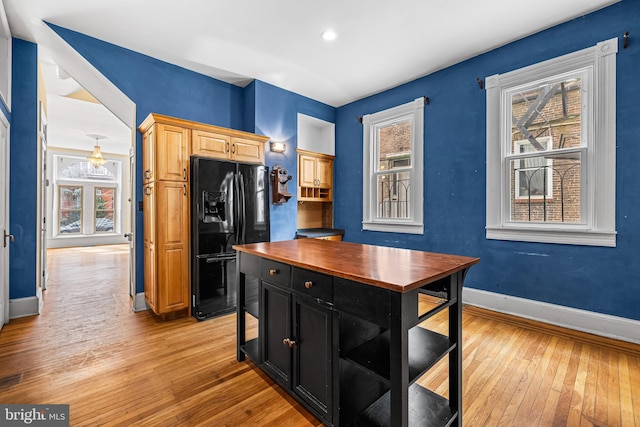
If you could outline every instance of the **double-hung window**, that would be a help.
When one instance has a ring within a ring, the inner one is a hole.
[[[419,234],[423,234],[423,151],[424,129],[424,98],[419,98],[409,103],[363,117],[363,229],[367,230]]]
[[[501,75],[486,78],[487,94],[487,238],[492,239],[605,246],[616,246],[615,219],[615,62],[618,39],[612,39],[583,50]]]

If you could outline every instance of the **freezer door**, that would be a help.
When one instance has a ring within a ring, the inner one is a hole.
[[[238,164],[238,173],[239,190],[243,206],[239,206],[239,216],[242,229],[238,236],[242,243],[250,243],[270,241],[269,211],[269,191],[268,168],[264,166],[258,165]]]

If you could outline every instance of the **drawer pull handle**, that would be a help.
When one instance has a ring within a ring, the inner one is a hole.
[[[313,286],[313,282],[311,281],[306,281],[304,284],[305,288],[308,289],[312,288]]]
[[[277,274],[278,272],[278,270],[276,269],[270,269],[269,272],[270,275],[273,276]]]
[[[295,341],[293,340],[288,339],[290,338],[286,338],[284,339],[283,340],[283,344],[289,347],[289,348],[293,348],[295,344]]]

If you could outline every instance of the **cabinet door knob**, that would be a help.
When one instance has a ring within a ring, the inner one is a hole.
[[[149,170],[145,170],[143,174],[145,180],[146,179],[151,179],[151,171]]]
[[[308,289],[312,288],[313,286],[313,282],[311,281],[306,281],[304,284],[305,288]]]
[[[270,275],[273,276],[277,274],[278,272],[278,270],[276,269],[270,269],[269,272]]]
[[[295,344],[295,341],[288,338],[284,338],[283,340],[283,344],[289,347],[289,348],[293,348]]]

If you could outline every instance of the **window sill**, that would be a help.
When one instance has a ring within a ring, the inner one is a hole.
[[[566,230],[535,229],[496,227],[486,227],[486,238],[493,240],[501,240],[531,242],[594,246],[611,247],[616,247],[616,237],[617,233],[613,231]]]
[[[369,231],[388,232],[396,233],[413,234],[424,234],[424,228],[422,224],[407,224],[391,223],[369,222],[362,222],[363,230]]]

